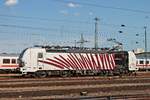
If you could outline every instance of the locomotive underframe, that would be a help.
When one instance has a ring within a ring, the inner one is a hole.
[[[98,70],[100,71],[94,70],[39,70],[35,72],[28,72],[27,75],[30,75],[34,77],[39,77],[41,78],[51,76],[58,76],[65,77],[80,76],[110,76],[117,75],[121,75],[129,73],[129,71],[127,70],[121,69],[117,69],[117,68],[113,70]]]

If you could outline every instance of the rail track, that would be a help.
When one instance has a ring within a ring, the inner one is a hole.
[[[57,87],[57,90],[54,86],[53,88],[55,89],[49,89],[49,87],[42,87],[30,88],[14,89],[14,91],[10,90],[12,89],[6,90],[4,89],[2,93],[0,93],[1,97],[1,99],[10,99],[8,100],[15,99],[28,99],[26,98],[35,99],[33,98],[40,99],[58,99],[75,98],[82,98],[83,100],[83,97],[86,98],[92,98],[100,97],[98,98],[105,97],[118,97],[118,95],[121,99],[120,93],[124,99],[124,97],[129,98],[129,94],[131,99],[132,94],[135,98],[137,96],[141,98],[144,96],[142,95],[146,95],[147,98],[150,97],[149,90],[146,90],[150,88],[150,86],[149,85],[145,86],[141,85],[131,86],[133,85],[127,86],[122,86],[124,85],[116,87],[115,86],[113,87],[110,86],[110,87],[105,86],[101,87],[96,86],[94,87],[92,86],[81,88],[81,86],[76,88],[72,88],[73,86],[66,89],[66,87],[62,88],[63,87]],[[84,96],[80,96],[81,92],[87,92],[87,94],[84,94]],[[145,90],[145,92],[142,91]],[[38,89],[39,88],[41,89]],[[143,96],[140,96],[141,95]],[[89,97],[86,97],[87,96]]]
[[[55,99],[59,100],[94,100],[118,100],[127,98],[125,99],[134,100],[132,99],[139,100],[143,99],[147,100],[150,96],[150,77],[143,77],[145,76],[137,77],[130,77],[125,76],[121,77],[70,77],[62,78],[58,77],[46,78],[15,78],[10,78],[10,75],[9,78],[0,78],[0,99],[8,100],[13,100],[17,99],[24,100],[30,99],[37,100],[37,99],[42,100],[47,100],[51,99],[51,100]]]
[[[62,86],[77,85],[98,85],[96,84],[100,85],[105,84],[105,85],[114,84],[118,84],[133,83],[150,83],[150,78],[134,78],[132,79],[92,79],[94,80],[90,79],[91,80],[87,79],[82,80],[80,79],[69,79],[71,80],[65,79],[67,80],[58,79],[52,80],[54,79],[25,79],[11,80],[13,79],[9,80],[0,80],[0,87],[3,88],[16,87],[14,88],[21,87],[26,87],[41,86]]]

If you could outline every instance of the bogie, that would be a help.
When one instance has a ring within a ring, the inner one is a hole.
[[[48,76],[47,72],[45,71],[38,71],[34,73],[35,75],[35,77],[42,78],[44,78]]]

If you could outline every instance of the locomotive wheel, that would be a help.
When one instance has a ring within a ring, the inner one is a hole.
[[[43,78],[47,77],[47,73],[44,71],[38,71],[34,74],[39,78]]]
[[[69,75],[68,71],[62,71],[61,73],[61,77],[68,77]]]

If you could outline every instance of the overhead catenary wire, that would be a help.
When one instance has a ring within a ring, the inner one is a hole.
[[[43,21],[47,21],[45,22],[49,21],[52,22],[50,21],[61,22],[67,22],[71,23],[69,22],[73,23],[71,22],[76,23],[80,23],[89,24],[93,24],[87,21],[71,20],[57,19],[44,18],[38,17],[24,16],[19,15],[21,16],[18,15],[10,15],[4,14],[0,14],[0,17],[4,17],[13,18],[23,19],[30,20],[34,20]]]
[[[18,25],[4,24],[0,24],[1,27],[7,27],[20,28],[26,29],[39,30],[49,31],[50,30],[55,30],[56,32],[56,29],[52,29],[51,27],[51,29],[47,28],[39,27],[25,26]]]
[[[36,17],[24,16],[10,15],[0,14],[0,17],[6,17],[13,18],[17,19],[15,18],[19,19],[32,20],[39,20],[37,21],[39,24],[39,21],[44,21],[48,22],[46,21],[53,22],[51,21],[55,22],[59,22],[60,24],[60,22],[71,23],[79,23],[92,25],[94,23],[92,22],[84,21],[76,20],[72,20],[58,19],[54,19],[42,18]],[[28,29],[27,28],[31,29],[46,30],[55,30],[57,29],[43,28],[45,27],[41,28],[41,27],[38,28],[34,27],[36,28],[29,26],[25,26],[15,25],[11,25],[7,24],[9,25],[3,24],[5,25],[1,24],[0,26],[11,27],[24,28]],[[107,23],[101,22],[101,26],[102,25],[110,27],[120,27],[121,25]],[[136,29],[140,28],[138,29],[143,29],[143,27],[135,26],[126,25],[126,28],[131,28]],[[30,20],[29,22],[31,22]]]
[[[77,4],[88,6],[95,7],[104,8],[111,9],[124,11],[133,12],[139,13],[150,14],[150,12],[148,11],[140,10],[134,9],[124,8],[120,7],[108,6],[97,4],[91,3],[79,2],[75,1],[61,0],[51,0],[53,1],[66,3],[70,3],[71,2]]]
[[[26,26],[21,25],[9,24],[0,24],[0,27],[4,27],[15,28],[22,29],[35,30],[49,31],[53,31],[58,32],[59,30],[59,28],[50,28],[40,27]],[[65,32],[69,32],[69,33],[73,31],[73,30],[64,29],[63,31]],[[76,28],[74,31],[78,31]],[[86,30],[80,30],[83,31],[88,31]]]
[[[93,24],[92,22],[75,20],[71,20],[57,19],[52,19],[44,18],[36,17],[26,16],[10,15],[0,14],[0,17],[5,17],[21,19],[31,20],[46,21],[62,22],[75,23],[91,24]],[[60,1],[58,2],[68,3],[72,2],[78,4],[87,5],[85,6],[100,7],[114,9],[122,10],[127,11],[137,12],[146,13],[150,13],[150,12],[144,11],[133,9],[123,8],[115,7],[107,6],[96,4],[90,3],[80,2],[65,0],[52,0],[54,1],[58,1],[56,2]],[[1,24],[0,26],[7,27],[11,27],[22,28],[26,29],[39,30],[43,30],[45,31],[52,30],[56,31],[60,29],[45,28],[43,27],[39,27],[25,26],[15,25],[3,24],[5,25]],[[120,27],[120,25],[111,24],[105,23],[102,22],[101,25],[112,27]],[[141,28],[143,27],[133,26],[126,25],[126,28],[143,29]]]
[[[55,18],[54,19],[48,18],[43,18],[36,16],[37,17],[32,16],[22,15],[14,15],[0,14],[0,17],[4,17],[17,19],[22,20],[29,21],[31,23],[30,21],[33,20],[31,21],[35,20],[34,21],[36,20],[38,23],[39,21],[46,22],[57,22],[62,23],[60,22],[71,23],[79,23],[93,25],[93,22],[89,22],[87,21],[67,19],[68,20],[63,19],[59,19]],[[21,29],[37,30],[48,31],[57,31],[61,30],[58,28],[46,27],[48,26],[44,27],[45,26],[41,27],[36,25],[35,26],[28,24],[23,24],[25,25],[19,24],[21,25],[17,24],[10,24],[4,23],[6,24],[0,23],[0,27],[18,28]],[[105,7],[102,5],[96,4],[92,4],[88,3],[91,5],[88,5],[84,4],[86,6],[95,7],[107,8],[109,9],[120,10],[119,8],[115,9],[117,8],[113,8],[106,6]],[[100,24],[105,26],[112,27],[120,27],[120,25],[107,23],[101,22]],[[131,28],[136,29],[140,28],[140,29],[144,27],[132,26],[126,25],[126,28]],[[79,4],[83,4],[84,3],[80,2],[82,3],[74,1],[73,2]],[[149,12],[148,13],[144,12],[139,12],[139,11],[136,13],[144,13],[148,14]],[[64,28],[63,31],[64,33],[67,30],[69,30]],[[59,1],[63,2],[64,1],[66,1],[68,0],[58,0]],[[134,11],[129,10],[131,11],[129,12],[136,12],[136,10]],[[124,9],[124,10],[121,11],[128,11],[129,9],[127,10]],[[68,1],[68,4],[70,2],[71,2],[73,1]],[[54,0],[52,1],[57,1],[57,0]],[[28,33],[31,34],[31,32]],[[65,2],[63,3],[67,3],[66,2]],[[19,32],[22,33],[24,32]],[[73,31],[72,29],[71,31]]]
[[[4,17],[15,18],[23,19],[34,20],[42,21],[46,21],[53,22],[51,21],[56,22],[61,22],[76,23],[89,24],[93,24],[93,22],[83,21],[75,20],[71,20],[57,19],[53,19],[45,18],[37,17],[25,16],[11,15],[0,14],[0,17]],[[80,2],[68,0],[51,0],[55,2],[70,3],[70,2],[72,3],[79,4],[87,6],[96,7],[106,8],[119,10],[126,11],[141,13],[145,13],[150,14],[150,12],[148,11],[134,9],[124,8],[111,6],[107,6],[98,4],[83,2]],[[120,25],[111,24],[105,23],[101,23],[101,25],[103,25],[113,27],[120,27]],[[132,26],[126,25],[126,28],[136,28],[134,29],[140,28],[141,30],[141,27],[136,26]]]

